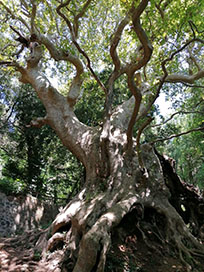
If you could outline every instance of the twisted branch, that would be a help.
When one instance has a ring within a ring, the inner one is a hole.
[[[138,7],[136,8],[132,5],[132,14],[133,28],[143,47],[144,53],[142,59],[140,59],[137,63],[133,63],[129,65],[127,72],[128,78],[128,86],[130,90],[135,98],[135,104],[132,116],[129,123],[127,133],[127,149],[130,150],[132,146],[132,138],[133,128],[135,124],[136,119],[138,115],[140,106],[142,99],[142,95],[140,89],[136,86],[134,78],[134,73],[138,70],[146,65],[149,61],[151,57],[153,49],[151,44],[146,34],[141,25],[140,21],[140,17],[143,12],[147,6],[149,0],[142,0]]]
[[[120,60],[117,53],[117,49],[119,42],[121,38],[122,33],[125,27],[129,22],[130,21],[130,17],[129,15],[125,15],[127,16],[121,21],[116,30],[112,39],[110,49],[110,55],[115,66],[115,70],[119,70],[120,68]]]
[[[72,41],[75,46],[79,52],[80,53],[84,56],[87,61],[87,66],[90,71],[92,75],[99,85],[103,91],[107,94],[107,90],[103,83],[100,80],[94,71],[91,66],[91,62],[87,54],[86,53],[80,46],[76,40],[75,34],[74,30],[70,21],[61,11],[62,8],[68,6],[70,2],[70,0],[68,0],[68,1],[64,3],[59,5],[56,10],[60,17],[62,17],[66,23],[70,31],[72,39]],[[90,5],[90,3],[92,1],[88,1]]]

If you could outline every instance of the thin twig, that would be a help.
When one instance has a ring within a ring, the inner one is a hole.
[[[150,144],[154,144],[159,142],[163,142],[164,141],[169,140],[176,137],[180,137],[180,136],[188,134],[192,132],[200,131],[204,130],[204,127],[198,127],[200,128],[196,128],[183,132],[182,132],[178,134],[174,134],[168,137],[163,138],[155,140],[155,141],[150,142]]]
[[[152,127],[157,127],[162,126],[168,122],[173,119],[173,117],[179,114],[204,114],[204,111],[181,111],[183,110],[173,113],[168,119],[167,119],[163,122],[159,124],[153,125],[150,127],[154,128]]]
[[[14,19],[20,21],[22,24],[23,22],[23,24],[29,31],[30,33],[30,29],[28,25],[25,20],[21,17],[17,17],[14,13],[15,12],[13,12],[9,9],[7,5],[6,5],[1,1],[0,0],[0,5],[2,5],[8,13],[9,14],[11,15],[12,19]]]

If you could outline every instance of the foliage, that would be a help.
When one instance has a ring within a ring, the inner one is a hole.
[[[7,195],[15,195],[21,193],[21,195],[24,190],[22,184],[22,182],[21,181],[17,179],[15,180],[11,178],[9,179],[8,177],[4,177],[0,179],[0,191],[6,194]]]
[[[30,121],[41,115],[45,114],[44,107],[34,94],[29,86],[23,87],[18,86],[16,87],[10,83],[7,75],[7,81],[1,81],[1,96],[2,94],[1,107],[2,111],[7,112],[7,118],[1,120],[1,133],[3,140],[0,156],[2,164],[2,176],[0,182],[0,189],[7,194],[30,193],[41,198],[51,198],[55,201],[66,199],[68,195],[73,195],[77,193],[80,187],[81,182],[83,178],[83,169],[79,162],[62,146],[57,137],[47,125],[41,129],[29,127]]]
[[[166,145],[165,150],[168,154],[176,160],[176,168],[179,174],[184,181],[192,183],[194,185],[196,185],[202,189],[204,188],[204,156],[203,149],[204,151],[203,131],[199,132],[193,132],[190,134],[181,136],[181,137],[174,139]],[[182,130],[188,130],[194,127],[202,125],[202,115],[189,114],[181,118],[181,117],[177,120],[177,124],[182,122],[182,127],[181,125]]]

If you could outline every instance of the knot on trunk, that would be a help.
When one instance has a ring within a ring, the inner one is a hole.
[[[42,55],[43,51],[42,48],[37,42],[33,42],[32,44],[31,42],[30,54],[29,58],[27,60],[27,66],[28,68],[32,68],[36,67],[41,59],[43,54]]]

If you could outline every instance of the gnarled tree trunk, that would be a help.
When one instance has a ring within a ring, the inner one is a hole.
[[[108,143],[109,156],[107,162],[109,165],[109,176],[105,178],[102,174],[106,172],[106,168],[99,169],[97,165],[102,165],[105,161],[99,161],[100,148],[95,154],[96,147],[92,149],[94,153],[91,158],[96,162],[96,167],[87,172],[86,182],[83,189],[63,210],[56,218],[50,229],[52,236],[48,241],[46,250],[51,250],[64,246],[64,256],[62,256],[62,263],[63,271],[84,272],[89,272],[93,271],[100,272],[104,271],[106,262],[106,257],[112,242],[112,236],[117,228],[123,220],[134,213],[134,217],[132,220],[132,229],[136,228],[142,233],[144,241],[151,248],[151,243],[146,236],[145,226],[140,223],[144,220],[144,214],[148,212],[162,216],[162,221],[156,226],[159,230],[163,229],[163,236],[160,237],[162,243],[176,247],[182,261],[190,271],[190,265],[187,264],[186,259],[193,255],[198,256],[203,254],[203,247],[190,232],[185,223],[186,216],[181,211],[182,202],[188,210],[188,202],[191,198],[191,203],[198,201],[196,205],[204,206],[203,199],[199,198],[197,194],[190,197],[191,192],[181,182],[171,166],[169,161],[158,155],[151,146],[147,144],[142,146],[141,153],[146,168],[144,172],[139,166],[136,151],[130,156],[123,152],[122,144],[117,143],[113,140]],[[201,221],[196,223],[199,230],[204,219],[202,211],[199,215],[198,210],[190,205],[191,209],[187,222],[192,222],[196,218]],[[177,197],[173,196],[175,192],[179,192]],[[194,214],[195,210],[197,214],[195,218]]]

